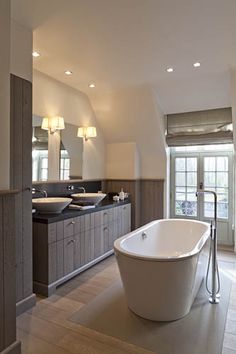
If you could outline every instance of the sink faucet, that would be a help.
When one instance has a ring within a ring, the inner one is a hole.
[[[202,194],[212,194],[214,197],[214,224],[212,228],[212,222],[211,225],[211,248],[209,257],[209,261],[210,263],[210,258],[211,256],[212,264],[212,269],[211,267],[212,273],[211,292],[209,291],[210,295],[209,302],[213,304],[215,304],[219,303],[219,293],[220,285],[219,272],[217,262],[217,196],[216,192],[210,190],[206,190],[202,189],[204,185],[200,184],[200,188],[196,193],[196,197],[197,197]],[[217,283],[217,276],[218,278],[218,291],[216,287]],[[208,277],[209,264],[208,262],[207,279]],[[206,279],[206,283],[207,285],[207,281]]]
[[[47,193],[46,190],[42,190],[34,188],[32,188],[32,193],[33,195],[37,193],[40,193],[44,195],[44,197],[48,198],[47,197]]]
[[[84,191],[82,192],[85,193],[86,193],[86,191],[84,187],[83,186],[79,186],[77,187],[73,185],[68,185],[67,188],[69,191],[74,191],[76,189]]]

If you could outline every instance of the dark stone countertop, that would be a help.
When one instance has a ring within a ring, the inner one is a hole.
[[[32,215],[33,219],[33,222],[42,223],[48,224],[64,220],[91,213],[104,210],[123,205],[131,203],[130,202],[129,198],[124,201],[114,202],[113,200],[105,199],[101,202],[94,208],[89,209],[85,210],[74,210],[70,209],[67,207],[62,213],[58,214],[41,214],[37,212]]]

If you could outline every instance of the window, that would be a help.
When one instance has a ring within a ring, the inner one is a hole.
[[[70,177],[70,159],[68,154],[66,150],[61,150],[60,167],[60,180],[68,180]]]

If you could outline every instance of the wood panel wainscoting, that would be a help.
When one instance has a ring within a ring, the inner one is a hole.
[[[10,151],[11,155],[10,182],[11,189],[17,189],[21,191],[16,198],[16,226],[17,230],[16,247],[16,292],[17,314],[20,314],[35,304],[36,298],[33,292],[32,257],[32,195],[31,191],[32,183],[32,83],[14,75],[11,75],[10,88],[11,86],[11,107],[10,111],[11,121],[11,142]]]
[[[17,195],[17,191],[0,191],[0,354],[19,354],[21,351],[20,342],[16,340],[16,290],[15,245],[16,234],[15,223],[15,213],[16,205],[15,201]]]
[[[158,219],[162,219],[164,214],[164,179],[144,179],[122,180],[108,179],[103,181],[102,186],[102,190],[107,193],[112,192],[119,192],[123,188],[125,192],[130,193],[130,197],[132,206],[131,219],[132,230],[133,230],[153,220]]]

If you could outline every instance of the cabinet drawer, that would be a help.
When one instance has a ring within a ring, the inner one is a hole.
[[[64,238],[66,238],[74,235],[75,233],[75,225],[76,223],[74,218],[72,218],[70,219],[64,220]]]

